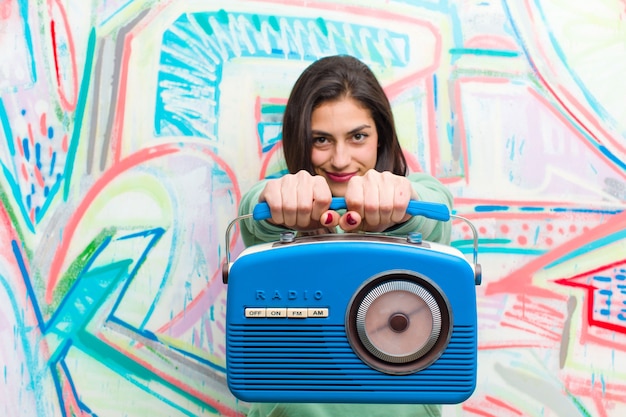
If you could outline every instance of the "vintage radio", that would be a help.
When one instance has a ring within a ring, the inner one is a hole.
[[[231,264],[229,252],[223,269],[224,281],[227,285],[226,344],[227,381],[229,388],[237,398],[250,402],[426,403],[449,404],[465,401],[474,392],[477,375],[477,319],[475,286],[481,283],[481,271],[477,261],[477,236],[474,225],[460,217],[470,225],[474,235],[474,263],[470,263],[460,251],[452,247],[422,240],[420,234],[399,237],[366,233],[330,234],[299,238],[292,232],[283,233],[279,242],[258,245],[245,249]],[[452,217],[445,205],[411,201],[408,213],[445,221]],[[253,214],[236,218],[227,230],[227,245],[232,226],[244,217],[252,216],[258,220],[270,217],[268,205],[262,203],[256,206]],[[343,199],[333,199],[332,209],[345,207]]]

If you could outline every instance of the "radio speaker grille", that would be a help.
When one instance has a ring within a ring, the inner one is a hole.
[[[231,325],[228,333],[229,383],[233,389],[268,391],[282,390],[291,391],[333,391],[338,388],[358,392],[409,391],[462,393],[474,390],[475,382],[476,360],[476,332],[473,326],[454,326],[450,342],[441,357],[431,366],[414,374],[401,376],[402,384],[398,385],[398,376],[384,374],[369,367],[356,356],[349,345],[343,325],[325,326],[307,325]]]

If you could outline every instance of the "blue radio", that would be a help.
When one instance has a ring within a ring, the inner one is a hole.
[[[232,264],[228,252],[223,272],[224,283],[228,283],[226,325],[226,354],[228,387],[237,398],[250,402],[434,403],[439,404],[459,403],[469,398],[475,389],[477,374],[477,319],[475,286],[481,283],[481,271],[477,261],[478,238],[474,226],[464,218],[450,215],[446,205],[412,201],[407,212],[445,221],[454,216],[467,222],[474,233],[474,263],[470,263],[460,251],[452,247],[422,240],[420,234],[412,234],[403,238],[371,233],[329,234],[299,238],[292,232],[285,232],[278,242],[258,245],[245,249]],[[252,215],[239,217],[228,226],[227,240],[234,222],[252,216],[257,220],[270,217],[267,205],[259,204]],[[332,209],[346,206],[342,199],[333,199]]]

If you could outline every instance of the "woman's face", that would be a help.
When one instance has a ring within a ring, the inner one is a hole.
[[[313,110],[311,118],[311,123],[313,142],[311,160],[316,174],[323,176],[328,183],[333,196],[344,196],[349,179],[357,175],[364,175],[369,169],[374,169],[377,159],[378,137],[375,123],[369,110],[353,99],[349,98],[342,98],[338,100],[324,102]]]

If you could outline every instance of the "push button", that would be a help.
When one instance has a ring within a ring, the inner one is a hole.
[[[245,308],[245,317],[250,318],[259,318],[266,317],[266,309],[264,308]]]
[[[306,308],[288,308],[287,311],[287,317],[290,318],[307,318],[308,312]]]
[[[276,308],[250,307],[244,308],[244,314],[246,318],[287,318],[294,319],[317,318],[325,318],[329,317],[329,308],[309,308],[305,307],[295,308],[284,308],[280,307]]]
[[[271,318],[283,318],[287,317],[287,309],[285,308],[267,308],[266,311],[266,317]]]
[[[308,308],[308,317],[311,318],[327,318],[329,314],[329,309],[327,308]]]

